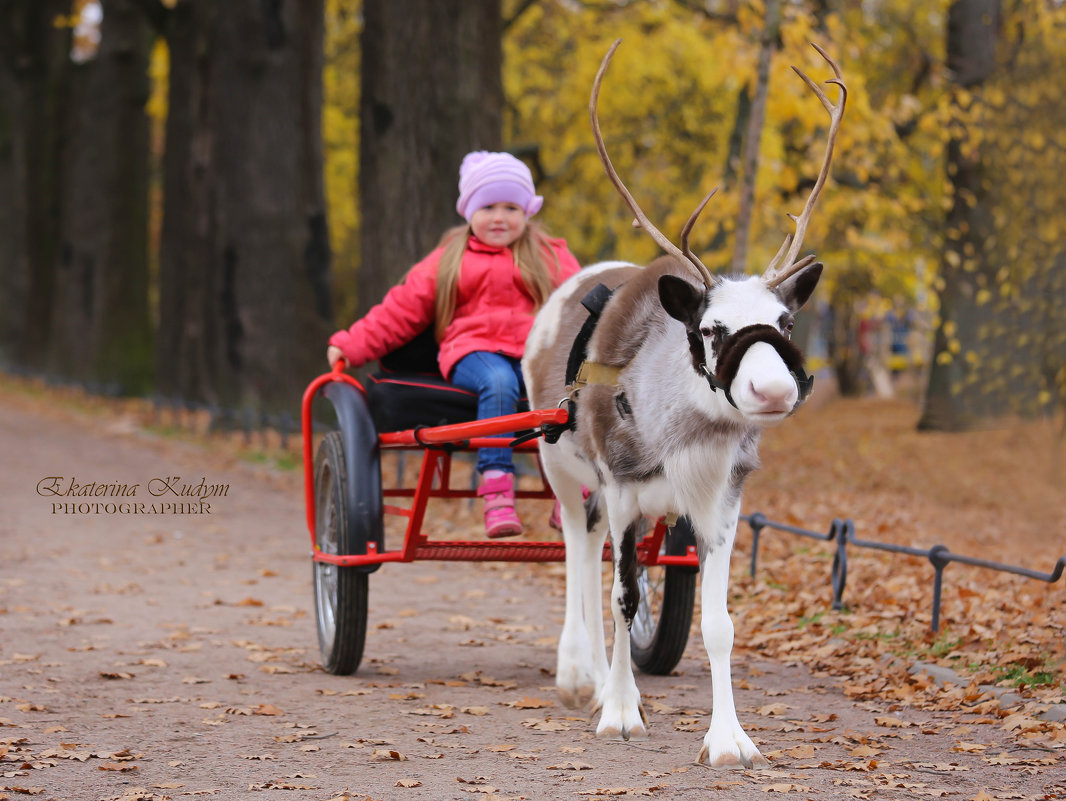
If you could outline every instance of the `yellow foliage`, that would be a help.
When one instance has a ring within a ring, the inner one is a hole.
[[[333,276],[336,319],[351,320],[355,315],[355,291],[359,257],[359,225],[358,180],[360,78],[360,59],[359,38],[362,27],[361,2],[357,0],[326,0],[323,85],[324,101],[322,120],[326,193],[333,258]]]

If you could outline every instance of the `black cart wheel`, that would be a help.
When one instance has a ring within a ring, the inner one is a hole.
[[[677,666],[686,648],[693,616],[697,571],[683,567],[641,567],[638,574],[640,601],[631,628],[631,655],[634,663],[645,673],[656,675],[667,675]],[[684,555],[688,544],[694,543],[694,537],[686,519],[681,519],[668,533],[664,541],[664,553]]]
[[[328,672],[339,675],[350,675],[358,668],[363,654],[366,636],[368,607],[368,574],[351,567],[341,567],[318,561],[312,563],[317,629],[322,662]],[[315,459],[314,476],[316,525],[315,536],[317,547],[327,554],[346,554],[354,552],[353,534],[349,530],[349,500],[347,494],[347,473],[341,433],[336,431],[326,435],[320,445]]]

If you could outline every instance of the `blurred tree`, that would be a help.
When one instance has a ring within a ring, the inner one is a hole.
[[[171,9],[156,0],[137,0],[166,35],[171,57],[167,123],[159,293],[160,309],[156,370],[159,391],[193,400],[271,410],[295,410],[308,376],[321,368],[325,339],[331,326],[329,286],[330,254],[322,174],[321,126],[323,1],[295,4],[234,0],[221,4],[208,0],[178,0]]]
[[[1066,253],[1062,233],[1066,228],[1066,190],[1060,177],[1066,169],[1066,122],[1061,83],[1048,79],[1066,69],[1066,6],[1026,0],[1002,4],[993,0],[960,0],[952,5],[948,28],[948,64],[952,75],[947,176],[951,191],[942,262],[937,281],[940,308],[934,348],[935,356],[920,425],[921,429],[960,430],[1005,413],[1046,413],[1062,407],[1066,381],[1066,322],[1061,299],[1066,288]]]
[[[760,39],[760,45],[754,85],[749,101],[744,107],[745,124],[746,130],[744,145],[738,205],[736,234],[731,266],[733,272],[742,273],[746,269],[749,234],[751,227],[755,180],[758,168],[760,144],[764,124],[771,58],[778,45],[781,22],[781,0],[768,0],[766,4],[765,20]],[[740,121],[740,111],[738,107],[738,125]]]
[[[358,186],[359,162],[359,134],[361,55],[359,41],[363,25],[362,0],[326,0],[325,32],[323,134],[325,184],[333,256],[332,287],[334,319],[337,324],[349,324],[356,316],[357,277],[360,253],[359,191]]]
[[[458,167],[464,154],[473,150],[496,150],[501,146],[501,0],[484,0],[474,3],[457,0],[364,0],[360,116],[360,186],[361,256],[357,309],[361,315],[404,275],[408,268],[433,248],[446,228],[461,222],[454,209],[457,196]]]
[[[997,40],[1002,22],[1000,0],[957,0],[950,6],[947,29],[947,66],[953,83],[950,99],[954,118],[945,161],[952,199],[946,222],[946,234],[939,275],[940,321],[935,333],[934,350],[937,356],[932,367],[919,429],[966,428],[980,412],[980,394],[957,391],[962,372],[968,369],[965,359],[957,358],[964,341],[969,348],[976,341],[981,312],[977,306],[978,275],[986,284],[990,268],[987,243],[992,233],[990,191],[976,138],[981,134],[969,131],[986,113],[980,91],[996,71]]]
[[[144,109],[149,95],[148,62],[153,37],[143,15],[125,0],[101,0],[103,14],[99,43],[92,58],[74,66],[67,112],[68,133],[65,137],[62,246],[55,290],[50,362],[61,374],[85,382],[105,383],[126,393],[145,392],[152,377],[152,325],[149,312],[148,193],[148,120]]]
[[[60,207],[64,125],[70,64],[71,28],[67,21],[71,6],[70,0],[0,0],[0,322],[0,358],[33,369],[43,369],[49,348],[53,302],[62,225]]]

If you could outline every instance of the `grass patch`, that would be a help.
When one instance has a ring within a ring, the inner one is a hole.
[[[1032,687],[1052,685],[1056,684],[1056,678],[1054,674],[1046,670],[1032,670],[1016,663],[1003,666],[996,666],[991,669],[999,682],[1006,681],[1016,687]]]

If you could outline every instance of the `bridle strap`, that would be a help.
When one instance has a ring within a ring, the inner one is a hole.
[[[724,344],[718,359],[718,374],[712,374],[705,363],[701,366],[701,370],[712,391],[723,391],[727,400],[734,408],[738,408],[729,390],[743,358],[749,348],[758,342],[764,342],[773,346],[785,363],[797,384],[798,400],[791,411],[794,412],[809,396],[813,388],[814,376],[808,375],[804,369],[802,354],[788,338],[773,326],[758,324],[740,329],[729,337]]]

